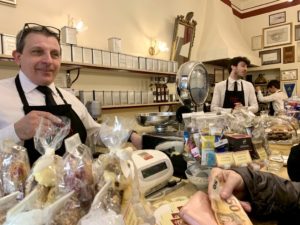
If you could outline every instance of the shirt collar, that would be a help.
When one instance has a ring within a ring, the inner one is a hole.
[[[38,85],[34,84],[20,69],[19,74],[20,82],[22,86],[24,93],[28,93],[34,90],[35,90]],[[54,82],[53,82],[48,86],[52,91],[56,96],[58,94],[56,89],[55,86]]]
[[[239,83],[243,82],[242,81],[241,79],[235,80],[233,79],[229,76],[228,79],[229,83],[234,83],[236,81]]]

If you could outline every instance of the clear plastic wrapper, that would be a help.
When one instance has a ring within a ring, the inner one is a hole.
[[[51,218],[59,212],[74,193],[75,192],[69,192],[69,193],[59,197],[56,201],[44,207],[37,206],[37,204],[40,200],[40,189],[36,189],[29,194],[24,200],[8,211],[6,219],[4,225],[51,225]]]
[[[266,132],[269,143],[282,144],[291,144],[296,143],[298,142],[297,127],[293,122],[294,118],[289,117],[285,116],[280,116],[276,117],[270,117],[268,120],[268,125],[265,130]]]
[[[35,143],[35,147],[39,150],[42,155],[34,164],[31,173],[26,182],[26,198],[18,204],[7,213],[6,225],[15,224],[13,225],[22,224],[22,225],[29,224],[33,225],[46,224],[50,221],[51,216],[58,212],[57,208],[60,208],[64,205],[59,203],[65,193],[61,191],[59,185],[62,181],[63,161],[62,157],[55,155],[55,150],[61,146],[64,137],[69,133],[70,125],[70,119],[61,116],[63,123],[59,124],[59,125],[46,122],[47,120],[42,119],[36,132],[34,139]]]
[[[127,127],[133,126],[127,122],[129,121],[123,121],[117,117],[112,121],[107,121],[102,124],[100,134],[102,142],[109,148],[110,152],[107,154],[100,155],[93,165],[95,180],[97,180],[97,187],[98,193],[95,198],[90,211],[86,217],[82,218],[79,224],[102,224],[106,223],[122,225],[129,218],[135,218],[138,224],[142,224],[151,221],[153,225],[155,223],[150,219],[154,216],[147,214],[145,207],[140,210],[135,210],[137,205],[141,204],[142,200],[138,188],[138,183],[134,174],[134,168],[131,156],[132,149],[124,147],[129,135],[129,129]]]
[[[18,203],[18,195],[19,197],[21,193],[17,191],[18,192],[14,192],[4,197],[0,198],[0,223],[1,225],[5,222],[6,218],[6,214],[8,210]]]
[[[9,141],[4,141],[1,148],[0,155],[0,161],[1,181],[2,185],[0,189],[2,190],[2,196],[18,191],[20,191],[20,195],[19,198],[22,199],[25,193],[25,183],[27,178],[29,174],[30,169],[28,157],[26,148],[15,144]]]
[[[226,114],[226,119],[228,126],[230,132],[233,132],[241,134],[251,134],[251,130],[253,126],[253,122],[255,118],[255,115],[250,111],[246,109],[248,108],[242,107],[237,108],[239,109],[234,109],[232,113],[233,114]]]
[[[85,145],[81,143],[79,135],[76,134],[71,137],[65,140],[66,153],[63,158],[63,167],[61,171],[62,177],[61,183],[59,185],[60,192],[69,192],[73,191],[74,195],[70,198],[64,206],[63,209],[54,216],[50,224],[70,225],[77,224],[81,217],[85,215],[88,211],[94,197],[94,183],[92,171],[92,156],[90,148]]]

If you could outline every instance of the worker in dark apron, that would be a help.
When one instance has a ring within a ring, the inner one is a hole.
[[[54,115],[61,116],[65,116],[69,118],[71,122],[70,132],[68,137],[76,133],[78,133],[81,139],[82,143],[85,143],[87,135],[86,130],[82,122],[76,113],[75,113],[70,104],[68,104],[58,89],[56,89],[64,102],[64,105],[57,105],[54,103],[48,105],[46,100],[46,105],[42,106],[31,106],[29,105],[20,82],[19,75],[16,75],[15,81],[16,87],[20,97],[23,104],[23,108],[25,115],[34,110],[39,111],[43,111],[52,113]],[[39,152],[35,149],[34,144],[33,138],[24,141],[24,146],[28,151],[29,160],[31,165],[41,156]],[[65,152],[64,143],[59,150],[55,153],[62,156]]]
[[[244,94],[243,86],[242,82],[240,82],[241,86],[241,90],[239,92],[238,89],[238,83],[239,82],[235,81],[234,86],[234,90],[232,91],[228,90],[228,81],[227,79],[226,84],[225,96],[223,104],[223,108],[229,108],[233,109],[238,105],[245,105]]]

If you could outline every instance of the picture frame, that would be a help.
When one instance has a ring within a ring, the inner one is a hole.
[[[259,56],[261,59],[262,66],[263,65],[267,65],[272,64],[281,63],[281,49],[279,48],[277,49],[276,49],[261,51],[259,52]]]
[[[263,45],[262,39],[262,35],[257,35],[259,36],[253,36],[251,40],[251,44],[252,50],[261,50]]]
[[[297,61],[300,62],[300,42],[297,42]]]
[[[292,40],[292,23],[286,23],[286,24],[275,26],[264,28],[263,29],[263,47],[266,48],[283,45],[290,44],[291,44]]]
[[[283,62],[284,64],[289,63],[294,63],[295,61],[295,47],[294,45],[292,46],[283,47]]]
[[[224,70],[222,69],[215,68],[214,71],[215,79],[215,83],[217,83],[224,80]]]
[[[270,27],[272,25],[280,24],[281,23],[285,23],[286,21],[286,12],[284,11],[282,12],[281,12],[269,15],[269,23]]]
[[[297,21],[300,22],[300,10],[298,10],[297,13]]]
[[[282,70],[280,74],[280,80],[283,81],[297,80],[298,78],[298,70],[296,69],[291,69],[289,70]]]
[[[0,0],[0,3],[7,4],[16,5],[17,1],[16,3],[17,0]]]
[[[299,41],[300,39],[300,24],[296,25],[295,26],[295,41]]]
[[[297,81],[282,81],[281,83],[281,87],[282,91],[286,93],[289,98],[293,96],[297,95]]]

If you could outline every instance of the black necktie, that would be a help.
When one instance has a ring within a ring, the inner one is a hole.
[[[236,80],[234,83],[234,91],[238,91],[238,86],[236,85],[238,85]]]
[[[43,93],[45,96],[45,98],[46,106],[50,106],[57,105],[52,95],[52,91],[49,87],[45,86],[38,86],[36,89]]]

